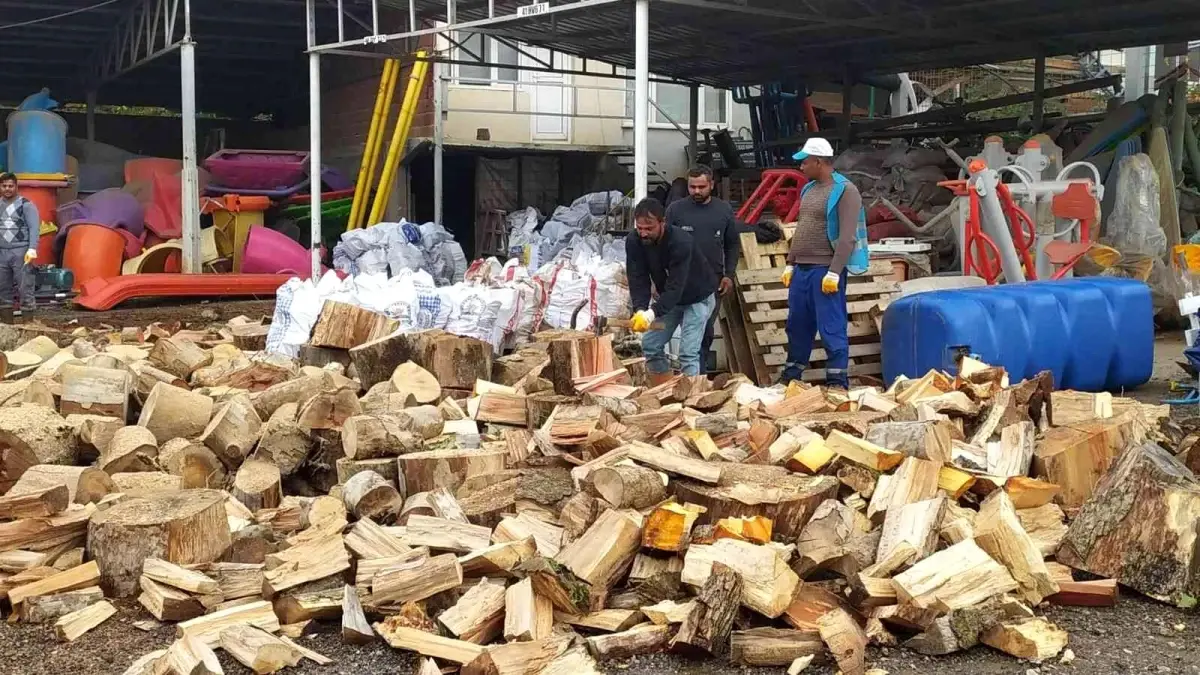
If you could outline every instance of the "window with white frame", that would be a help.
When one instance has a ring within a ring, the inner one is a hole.
[[[650,111],[650,124],[669,124],[673,120],[682,126],[690,125],[689,87],[685,85],[656,82],[650,82],[650,96],[658,107],[652,105]],[[699,125],[722,126],[729,124],[730,95],[728,91],[701,85],[699,93],[699,108],[700,114]],[[633,118],[634,80],[626,80],[625,117]]]
[[[519,54],[512,46],[478,33],[460,33],[459,40],[461,47],[456,50],[456,60],[470,63],[459,63],[457,76],[462,84],[481,85],[496,83],[516,83],[519,77],[517,67]]]

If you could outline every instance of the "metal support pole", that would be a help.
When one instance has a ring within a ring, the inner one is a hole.
[[[86,92],[86,139],[90,142],[96,141],[95,128],[95,110],[97,102],[97,92],[94,90]]]
[[[433,180],[434,222],[440,225],[443,223],[443,188],[444,144],[444,128],[443,111],[445,107],[444,94],[444,84],[440,63],[436,62],[431,64],[433,72],[434,92],[434,155]]]
[[[648,195],[648,165],[649,67],[649,0],[637,0],[635,6],[635,47],[634,136],[634,196],[635,202],[644,198]]]
[[[698,130],[700,114],[699,97],[700,87],[697,83],[692,83],[689,88],[689,115],[688,138],[688,158],[689,164],[694,165],[698,163]]]
[[[197,157],[196,103],[195,80],[195,44],[192,39],[190,20],[190,0],[184,0],[184,33],[180,46],[181,110],[182,132],[182,187],[181,200],[183,272],[188,273],[201,273],[202,263]]]
[[[854,86],[854,72],[848,67],[844,70],[842,92],[842,113],[840,118],[842,147],[841,152],[848,150],[853,143],[852,122],[853,92]]]
[[[1032,120],[1032,130],[1033,134],[1038,134],[1043,130],[1044,120],[1045,81],[1046,67],[1046,58],[1043,54],[1039,54],[1035,59],[1034,82],[1034,94]]]
[[[322,227],[321,218],[321,146],[322,142],[321,125],[320,53],[309,51],[309,111],[310,143],[310,174],[313,178],[311,182],[310,228],[311,278],[314,283],[319,279],[321,268],[321,259],[320,255]],[[310,48],[316,45],[315,11],[314,0],[306,0],[308,22],[308,44]]]

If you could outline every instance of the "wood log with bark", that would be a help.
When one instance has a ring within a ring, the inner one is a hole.
[[[829,476],[798,476],[781,467],[772,467],[724,463],[721,470],[717,485],[713,486],[690,480],[673,481],[672,486],[679,501],[703,506],[707,510],[698,518],[698,525],[714,523],[724,518],[762,516],[774,522],[774,530],[784,537],[797,537],[819,504],[836,496],[839,481]]]
[[[76,413],[104,415],[114,417],[123,421],[128,418],[128,407],[132,384],[131,376],[125,368],[116,369],[92,367],[79,365],[64,365],[59,374],[62,384],[60,411],[63,415]]]
[[[396,456],[421,451],[425,442],[420,435],[403,429],[401,420],[389,416],[371,415],[357,415],[347,419],[342,426],[342,445],[347,457],[353,459],[367,459]]]
[[[346,509],[358,519],[378,519],[399,510],[402,503],[402,498],[394,486],[374,471],[364,471],[353,476],[343,485],[342,494]]]
[[[108,474],[94,467],[67,466],[50,464],[38,464],[28,468],[7,493],[9,497],[39,492],[61,485],[67,488],[69,500],[73,503],[84,504],[98,501],[108,493],[115,491],[115,486]]]
[[[139,426],[127,426],[118,430],[100,456],[97,466],[110,475],[118,473],[155,470],[158,465],[158,444],[154,435],[149,429]]]
[[[431,373],[442,388],[470,390],[478,379],[488,380],[492,367],[492,347],[477,339],[455,336],[440,330],[428,330],[414,333],[396,333],[352,348],[350,354],[364,388],[368,389],[378,383],[390,379],[396,368],[403,363],[410,361]]]
[[[231,471],[237,469],[254,448],[258,441],[262,430],[262,421],[259,417],[250,398],[245,395],[237,395],[216,407],[211,418],[197,439],[211,450],[225,465]]]
[[[253,459],[243,463],[238,470],[230,490],[231,495],[252,511],[278,506],[283,498],[281,483],[281,472],[275,464]]]
[[[0,408],[0,448],[7,447],[8,451],[4,459],[8,480],[15,480],[21,476],[19,468],[23,463],[26,468],[35,464],[54,464],[71,465],[76,463],[78,456],[78,445],[74,436],[74,429],[52,408],[36,404],[21,403]]]
[[[615,466],[601,468],[591,473],[590,478],[592,487],[596,494],[617,508],[643,509],[663,501],[666,495],[662,478],[655,470],[637,466]]]
[[[681,576],[682,583],[697,587],[702,587],[712,573],[714,563],[725,563],[741,576],[743,587],[741,604],[770,618],[779,617],[789,605],[799,582],[798,577],[773,548],[732,539],[720,539],[709,545],[692,545],[687,551]]]
[[[206,396],[165,383],[159,382],[154,385],[144,403],[137,424],[150,430],[160,444],[174,438],[192,438],[204,431],[210,419],[213,408],[213,400]]]
[[[711,570],[700,589],[697,597],[671,642],[671,649],[693,653],[704,652],[714,655],[722,655],[727,647],[731,630],[744,594],[742,577],[732,568],[719,562],[711,564]]]
[[[397,323],[385,315],[359,306],[330,300],[326,300],[323,305],[311,338],[308,343],[313,346],[343,349],[350,349],[387,335],[395,329]]]
[[[150,364],[183,380],[187,381],[193,372],[212,363],[213,357],[210,351],[205,350],[190,340],[168,337],[158,339],[151,351],[148,360]]]

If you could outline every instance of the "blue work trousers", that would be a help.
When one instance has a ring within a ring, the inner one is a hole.
[[[789,307],[786,329],[788,340],[788,361],[782,375],[783,383],[801,379],[802,373],[808,366],[815,336],[819,331],[825,352],[826,384],[848,388],[849,347],[847,329],[846,272],[841,273],[837,294],[824,294],[821,288],[823,278],[828,271],[827,266],[794,265],[788,300]]]
[[[680,329],[680,347],[679,360],[682,374],[692,376],[699,375],[701,371],[701,346],[707,325],[716,304],[715,293],[698,302],[685,305],[678,305],[664,316],[656,317],[656,321],[662,321],[663,329],[647,331],[642,338],[643,353],[647,361],[647,368],[650,373],[661,374],[668,372],[669,362],[666,353],[666,347],[676,330]]]

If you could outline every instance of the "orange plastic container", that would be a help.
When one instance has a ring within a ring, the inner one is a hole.
[[[126,245],[124,237],[115,230],[101,225],[81,223],[73,226],[67,234],[63,257],[63,267],[72,270],[75,279],[74,290],[78,290],[88,281],[94,278],[120,276]]]
[[[42,222],[56,222],[57,198],[59,187],[47,187],[22,185],[19,189],[19,194],[27,199],[35,205],[38,211],[39,217]]]
[[[34,262],[38,265],[56,264],[54,245],[56,233],[49,233],[40,235],[37,248],[37,256]]]

